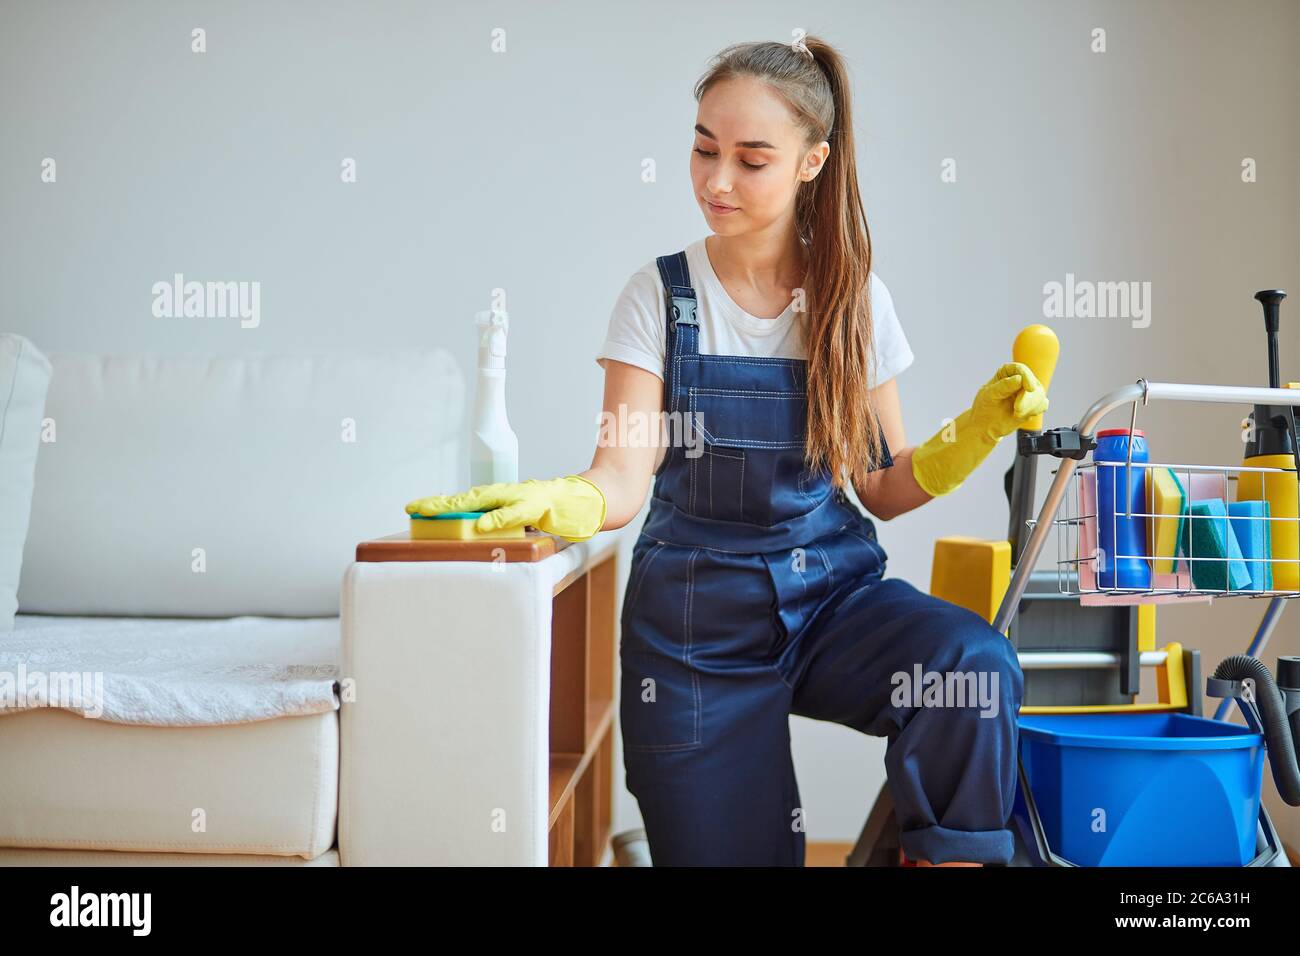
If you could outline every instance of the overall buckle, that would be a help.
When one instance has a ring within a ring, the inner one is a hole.
[[[697,300],[693,289],[689,287],[674,286],[670,286],[669,294],[671,315],[675,324],[682,325],[698,326],[697,313]]]

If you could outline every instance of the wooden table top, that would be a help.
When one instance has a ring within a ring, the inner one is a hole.
[[[450,540],[411,540],[409,530],[359,543],[356,549],[357,562],[494,561],[517,562],[536,562],[551,556],[573,543],[546,533],[529,529],[524,538],[456,541]]]

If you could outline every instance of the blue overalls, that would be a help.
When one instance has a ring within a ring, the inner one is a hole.
[[[886,559],[871,522],[832,484],[828,468],[812,473],[803,463],[806,399],[805,359],[699,354],[695,299],[684,252],[657,259],[669,297],[664,410],[692,416],[700,442],[671,444],[656,474],[650,511],[634,547],[622,613],[620,714],[627,784],[639,803],[655,865],[803,865],[805,826],[790,750],[789,714],[839,723],[888,740],[885,761],[904,851],[910,859],[1006,863],[1012,856],[1011,814],[1016,784],[1016,723],[1024,682],[1012,644],[977,614],[920,592],[902,579],[883,579]],[[935,689],[935,674],[948,676],[949,697]],[[984,681],[983,705],[970,677]],[[864,818],[873,795],[863,793]]]

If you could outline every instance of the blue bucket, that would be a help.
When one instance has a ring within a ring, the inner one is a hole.
[[[1263,736],[1237,724],[1177,713],[1020,715],[1020,757],[1052,852],[1079,866],[1244,866],[1254,858],[1265,752]],[[1018,794],[1016,813],[1025,816],[1023,801]]]

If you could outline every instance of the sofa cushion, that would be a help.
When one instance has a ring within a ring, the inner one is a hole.
[[[32,500],[33,477],[40,441],[40,430],[47,391],[51,376],[51,363],[27,338],[11,333],[1,333],[0,338],[0,631],[11,630],[18,605],[17,597]]]
[[[215,727],[159,727],[108,723],[61,709],[29,710],[0,717],[0,767],[22,770],[0,773],[0,846],[13,847],[298,856],[313,860],[334,846],[337,810],[339,741],[337,711]]]
[[[56,441],[41,445],[19,599],[25,613],[226,617],[238,615],[337,616],[340,581],[359,541],[405,529],[404,503],[418,496],[455,491],[463,486],[464,381],[458,366],[446,351],[414,349],[382,354],[204,356],[50,354],[54,369],[45,410],[56,426]]]
[[[338,692],[340,632],[338,618],[275,618],[248,616],[214,619],[91,617],[18,614],[14,629],[0,640],[0,729],[5,712],[35,708],[61,707],[85,717],[116,723],[167,726],[221,725],[333,711],[340,705]]]

